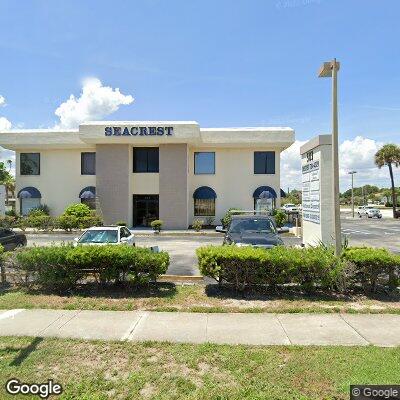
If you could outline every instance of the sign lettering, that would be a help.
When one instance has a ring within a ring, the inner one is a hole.
[[[110,127],[106,127],[104,132],[105,136],[173,136],[174,132],[174,128],[171,126],[162,127],[164,126],[154,126],[146,127],[140,126],[126,127],[128,126],[122,127],[117,126],[113,127],[109,126]]]

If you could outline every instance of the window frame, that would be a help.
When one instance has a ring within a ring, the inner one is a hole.
[[[41,173],[41,153],[39,152],[21,152],[19,155],[19,175],[24,176],[39,176]],[[24,155],[33,155],[31,154],[38,155],[38,173],[29,173],[27,174],[22,172],[22,163],[21,156]]]
[[[159,173],[159,147],[151,147],[146,146],[148,147],[133,147],[132,150],[132,172],[135,173]],[[136,154],[135,154],[137,150],[146,150],[146,170],[139,170],[141,171],[136,170]],[[150,170],[149,169],[149,150],[156,151],[157,153],[157,169],[156,171]]]
[[[254,151],[253,160],[253,171],[255,175],[275,175],[276,173],[276,152],[274,151],[268,150],[266,151]],[[264,161],[264,165],[263,172],[257,172],[256,165],[256,155],[260,155],[260,154],[264,155],[265,159],[262,161]],[[268,154],[273,155],[273,172],[269,171],[268,170]]]
[[[81,152],[81,175],[96,175],[96,152]],[[84,172],[84,156],[87,154],[94,154],[94,173],[88,173]]]
[[[216,152],[214,151],[195,151],[194,154],[194,175],[215,175],[216,173]],[[213,172],[198,172],[196,166],[196,156],[199,154],[213,154]]]

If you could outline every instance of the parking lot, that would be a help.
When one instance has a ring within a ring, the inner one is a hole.
[[[135,243],[139,246],[158,246],[160,250],[166,250],[170,255],[170,266],[167,273],[173,275],[198,275],[197,260],[195,252],[198,247],[209,245],[218,245],[222,244],[223,235],[198,235],[174,236],[165,234],[157,235],[150,234],[145,236],[137,235]],[[400,221],[389,219],[368,219],[350,218],[346,215],[342,220],[342,232],[348,237],[350,245],[362,245],[380,247],[385,247],[392,251],[400,253]],[[64,233],[53,233],[51,234],[27,234],[28,246],[39,245],[48,245],[52,243],[60,244],[62,242],[72,242],[76,235]],[[293,236],[283,236],[282,238],[286,245],[292,245],[301,244],[301,239]]]

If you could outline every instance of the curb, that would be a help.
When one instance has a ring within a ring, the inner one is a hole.
[[[204,279],[204,277],[199,275],[188,276],[186,275],[162,275],[156,280],[159,282],[202,282]]]

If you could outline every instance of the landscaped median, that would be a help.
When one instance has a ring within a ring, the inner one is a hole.
[[[400,313],[400,292],[393,288],[398,284],[399,268],[399,257],[380,249],[352,248],[346,250],[340,259],[335,258],[330,250],[322,248],[298,249],[280,247],[268,250],[233,246],[205,247],[198,250],[200,268],[203,273],[220,281],[220,285],[208,283],[186,285],[155,281],[168,269],[169,258],[167,253],[153,253],[146,249],[123,246],[94,246],[80,247],[63,246],[54,247],[23,249],[4,256],[8,282],[15,281],[1,288],[0,309],[32,308],[113,310],[179,311],[194,312],[262,312],[285,313],[301,312],[324,313],[341,312],[364,313]]]

